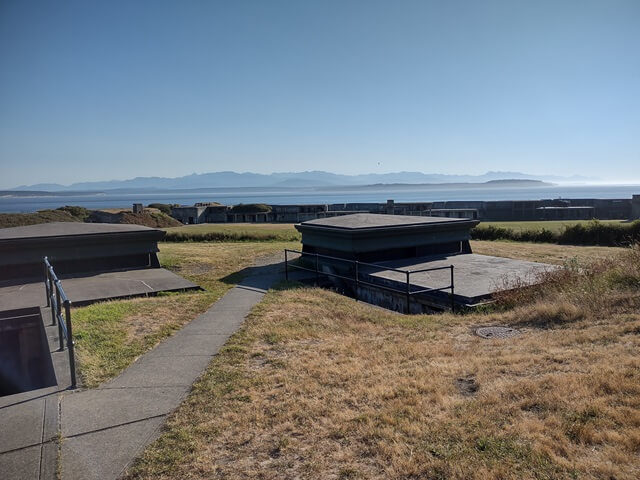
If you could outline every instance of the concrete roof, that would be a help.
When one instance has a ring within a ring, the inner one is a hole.
[[[65,236],[86,235],[118,233],[141,232],[148,232],[158,230],[140,225],[120,224],[84,223],[78,222],[53,222],[34,225],[0,229],[0,240],[10,240],[24,238],[55,237]]]
[[[314,226],[350,230],[397,227],[441,224],[451,224],[469,222],[471,219],[461,218],[453,218],[422,216],[391,215],[383,214],[357,213],[359,214],[346,215],[313,220],[302,222],[300,226]]]

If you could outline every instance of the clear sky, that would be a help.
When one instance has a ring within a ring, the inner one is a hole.
[[[640,180],[640,0],[464,1],[353,0],[103,1],[54,1],[0,0],[0,188],[40,182],[66,183],[152,175],[173,176],[224,170],[261,172],[323,170],[349,174],[406,170],[433,173],[483,173],[488,170],[513,170],[536,174],[585,175],[624,181]]]

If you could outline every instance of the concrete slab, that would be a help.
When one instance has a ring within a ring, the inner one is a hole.
[[[115,479],[119,477],[127,466],[141,451],[143,447],[156,438],[160,427],[164,420],[164,416],[132,423],[113,428],[64,439],[62,446],[61,465],[62,479],[67,480],[96,480]]]
[[[119,376],[106,384],[103,388],[138,387],[183,386],[188,387],[193,383],[207,366],[211,360],[211,356],[189,356],[171,357],[155,355],[153,351],[142,357],[128,368]]]
[[[171,342],[163,342],[154,349],[154,354],[158,356],[166,356],[170,357],[179,356],[205,355],[212,356],[221,348],[229,337],[229,334],[197,334],[180,332],[175,335]]]
[[[91,390],[65,395],[62,400],[61,407],[61,414],[62,436],[67,437],[97,431],[168,414],[182,401],[188,390],[185,386],[180,387],[134,388],[120,388]]]
[[[148,268],[99,273],[88,275],[61,276],[61,281],[66,294],[74,305],[83,305],[104,300],[154,294],[159,292],[198,289],[199,286],[165,269],[159,268]],[[46,305],[46,295],[43,281],[39,279],[33,279],[24,283],[8,282],[0,282],[0,310]]]
[[[113,233],[146,232],[156,230],[148,227],[130,224],[107,224],[93,223],[71,222],[52,222],[40,224],[7,228],[0,229],[0,241],[7,240],[46,237],[75,236],[80,235],[104,234]]]
[[[456,297],[467,302],[476,302],[488,297],[498,289],[505,285],[505,280],[513,281],[516,277],[528,284],[534,284],[539,274],[558,268],[557,266],[534,262],[474,254],[430,256],[410,259],[379,262],[379,265],[406,271],[413,271],[430,268],[454,266],[454,280]],[[439,288],[450,284],[450,273],[447,269],[433,272],[415,273],[410,276],[411,285],[417,289],[424,288]],[[406,281],[406,274],[382,269],[369,273],[374,277],[395,281],[404,285]]]
[[[416,225],[421,225],[448,224],[469,222],[469,219],[423,216],[394,215],[363,213],[318,219],[302,222],[301,225],[322,226],[322,227],[353,230],[360,229],[383,228]]]
[[[42,438],[43,426],[45,411],[45,398],[39,398],[21,403],[6,407],[0,408],[0,424],[2,432],[0,436],[0,452],[5,452],[16,449],[39,444]]]
[[[39,480],[40,468],[40,462],[41,446],[37,445],[25,449],[4,453],[0,453],[0,470],[1,478],[9,480]]]

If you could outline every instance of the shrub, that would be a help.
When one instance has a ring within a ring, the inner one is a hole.
[[[272,211],[271,206],[264,204],[239,204],[232,207],[231,210],[232,213],[267,213]]]
[[[621,246],[627,246],[640,241],[640,220],[629,223],[603,223],[597,220],[593,220],[585,224],[578,224],[567,226],[559,233],[546,229],[517,231],[507,228],[491,226],[480,226],[472,229],[470,237],[474,240],[507,240],[516,241],[584,245]]]
[[[90,215],[91,211],[86,208],[78,206],[68,206],[60,207],[56,210],[66,212],[79,220],[83,221]]]
[[[167,215],[171,215],[171,209],[172,205],[168,204],[158,203],[152,203],[148,205],[148,208],[153,208],[157,209],[163,213]]]

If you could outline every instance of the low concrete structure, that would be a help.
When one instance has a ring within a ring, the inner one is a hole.
[[[177,275],[161,268],[157,257],[158,243],[164,236],[164,231],[136,225],[93,224],[69,222],[63,222],[11,228],[0,229],[0,310],[44,305],[45,299],[43,283],[43,257],[48,257],[72,302],[79,305],[110,299],[154,294],[158,292],[195,289],[199,287]]]
[[[472,254],[469,242],[470,229],[479,223],[476,219],[364,214],[300,222],[296,227],[302,234],[303,252],[302,264],[313,274],[313,282],[326,282],[344,293],[383,307],[404,312],[420,313],[457,307],[471,308],[487,302],[495,291],[537,283],[544,273],[558,267],[546,264],[489,256]]]
[[[127,268],[142,268],[159,267],[157,242],[164,237],[165,231],[135,225],[77,223],[75,222],[57,222],[46,224],[0,229],[0,280],[42,276],[42,258],[48,256],[58,274],[77,273],[96,271],[106,271]]]
[[[428,254],[459,253],[470,253],[470,229],[480,222],[464,218],[425,217],[373,214],[355,214],[307,221],[294,226],[302,234],[303,252],[315,253],[362,261],[376,261],[423,256]]]

